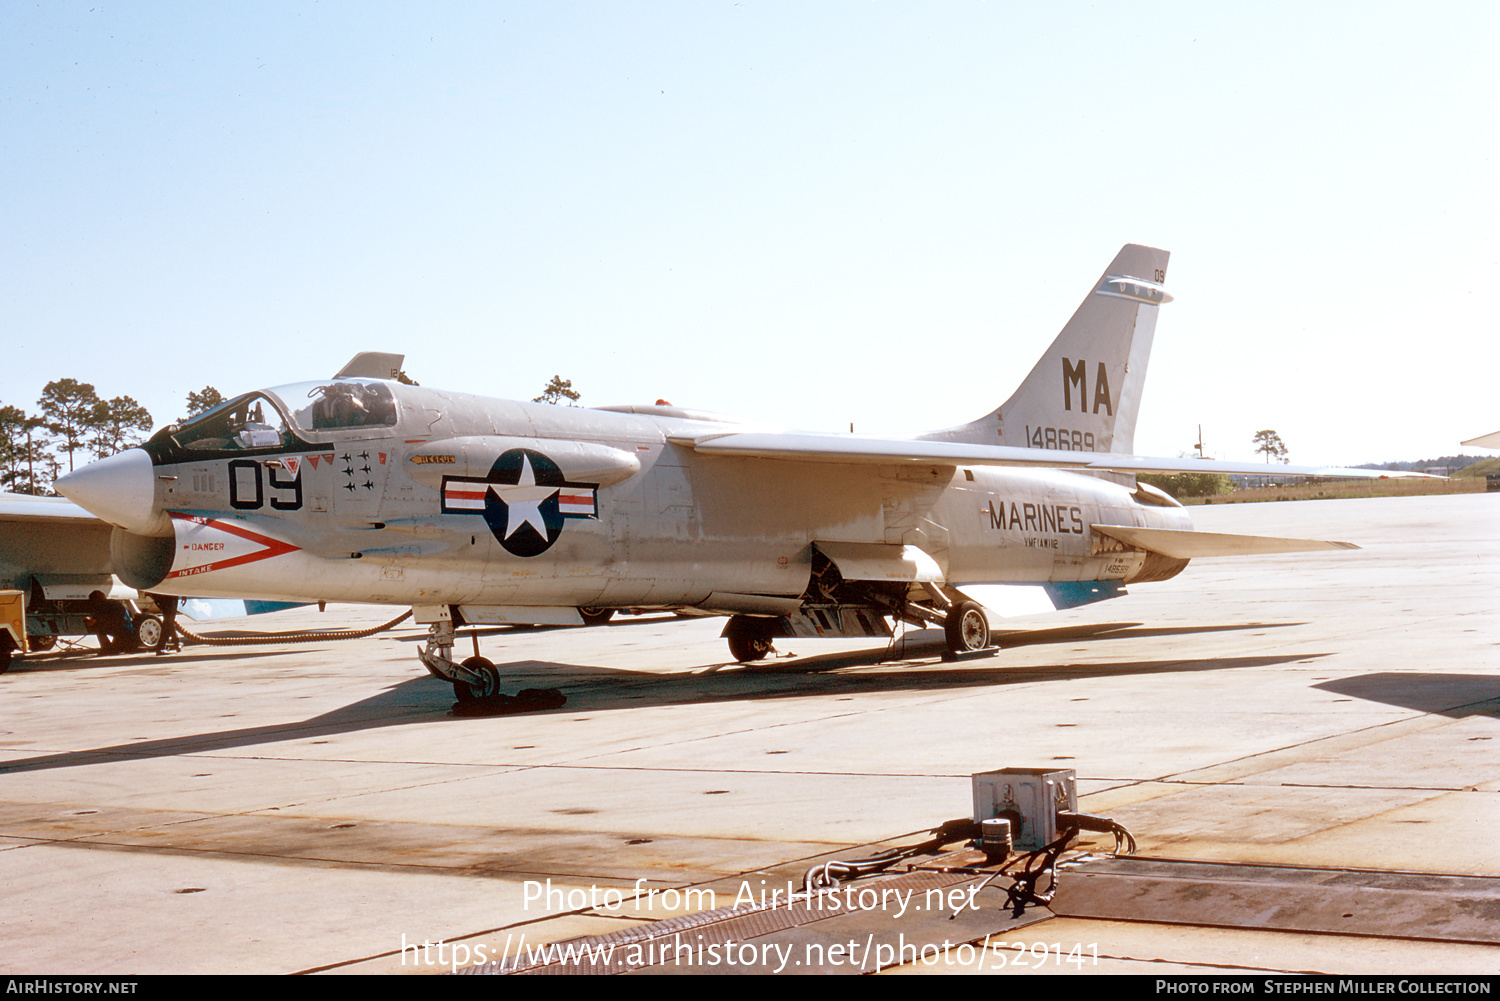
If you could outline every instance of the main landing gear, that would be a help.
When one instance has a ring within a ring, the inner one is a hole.
[[[728,641],[731,653],[737,662],[743,663],[761,660],[774,653],[773,634],[773,624],[775,620],[741,615],[735,615],[729,621],[724,634]]]
[[[612,619],[617,610],[610,608],[579,607],[578,610],[585,626],[594,626],[606,624]]]
[[[943,660],[948,661],[993,656],[998,648],[993,645],[988,617],[983,607],[977,602],[964,597],[955,590],[939,590],[928,585],[928,592],[934,600],[931,604],[906,601],[897,617],[917,626],[938,627],[943,628],[946,647]]]
[[[943,659],[954,660],[991,656],[995,653],[987,614],[979,603],[965,599],[942,607],[906,602],[898,612],[888,607],[866,606],[869,617],[893,616],[919,627],[943,628],[947,649]],[[736,615],[730,618],[723,635],[728,641],[732,657],[741,664],[761,660],[774,654],[774,638],[778,635],[791,635],[784,619]],[[836,629],[841,620],[836,613],[819,617],[825,629],[832,623]],[[854,631],[851,626],[849,631],[830,631],[828,635],[867,636],[876,634]]]
[[[983,608],[976,602],[970,600],[961,602],[949,609],[944,621],[944,631],[949,654],[956,658],[979,653],[992,649],[989,623]]]

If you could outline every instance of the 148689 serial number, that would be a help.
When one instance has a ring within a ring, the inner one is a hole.
[[[1074,429],[1050,427],[1032,427],[1026,425],[1026,438],[1028,447],[1075,451],[1096,451],[1094,433]]]

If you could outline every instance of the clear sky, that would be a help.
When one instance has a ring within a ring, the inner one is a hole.
[[[1174,252],[1136,444],[1143,455],[1189,450],[1201,423],[1210,455],[1250,459],[1256,429],[1278,429],[1295,463],[1355,463],[1456,453],[1459,440],[1499,429],[1497,288],[1500,6],[1492,3],[673,3],[51,2],[0,6],[1,401],[33,409],[45,382],[70,376],[140,400],[162,424],[184,413],[184,395],[209,383],[226,394],[333,374],[357,350],[405,351],[407,372],[425,385],[512,398],[532,398],[555,372],[571,379],[588,404],[670,401],[820,430],[916,432],[978,418],[1010,393],[1123,242],[1148,243]]]

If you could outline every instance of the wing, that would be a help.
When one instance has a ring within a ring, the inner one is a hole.
[[[1208,472],[1232,474],[1379,479],[1400,477],[1439,478],[1420,473],[1319,466],[1304,466],[1198,459],[1143,457],[1120,454],[943,441],[784,432],[716,433],[688,436],[670,436],[668,441],[704,455],[834,463],[913,463],[959,465],[1021,466],[1142,473]]]
[[[105,525],[101,520],[67,499],[6,493],[0,495],[0,521],[17,522],[30,522],[39,524],[58,523],[90,524]]]
[[[0,493],[0,587],[27,590],[39,583],[48,597],[83,598],[94,588],[110,593],[114,590],[111,559],[111,526],[66,499]]]

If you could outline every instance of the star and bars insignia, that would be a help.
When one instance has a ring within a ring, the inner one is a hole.
[[[597,484],[568,482],[557,464],[543,453],[529,449],[510,449],[501,455],[484,478],[448,476],[442,478],[442,513],[481,515],[500,545],[515,556],[528,557],[539,555],[552,546],[560,535],[567,518],[597,518]]]

